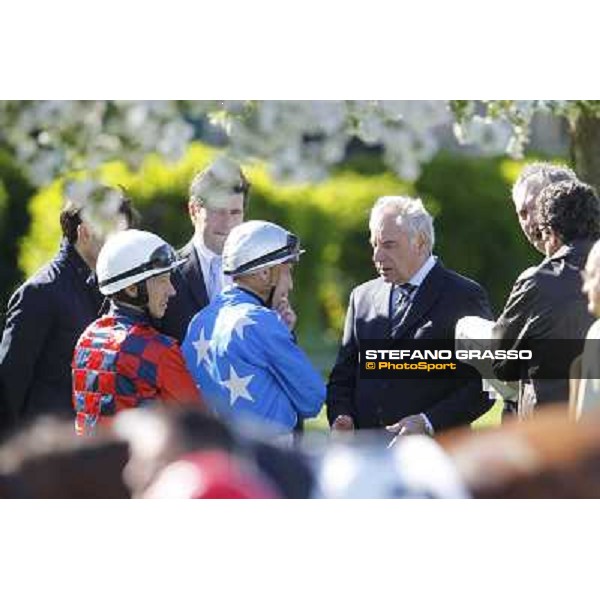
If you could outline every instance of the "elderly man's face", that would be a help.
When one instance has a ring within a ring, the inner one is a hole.
[[[545,253],[544,245],[541,239],[535,218],[535,200],[540,190],[530,184],[524,183],[517,188],[514,193],[513,200],[521,228],[527,239],[539,252]]]
[[[583,284],[582,291],[587,295],[588,301],[588,311],[597,317],[600,317],[600,247],[595,245],[589,255],[584,271],[582,272]]]
[[[386,213],[372,223],[371,236],[371,244],[373,248],[373,261],[378,272],[386,282],[399,284],[408,282],[424,263],[428,255],[425,241],[422,236],[417,234],[412,241],[406,229],[397,224],[397,215],[392,213]]]

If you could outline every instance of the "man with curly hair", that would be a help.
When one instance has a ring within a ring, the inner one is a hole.
[[[533,357],[528,361],[495,361],[494,366],[495,375],[500,379],[519,382],[518,413],[521,419],[529,418],[537,405],[559,402],[567,403],[569,370],[573,359],[581,353],[585,337],[593,319],[587,309],[587,301],[581,289],[581,273],[591,247],[600,236],[600,202],[592,187],[576,180],[566,180],[546,186],[536,198],[534,219],[539,231],[539,245],[547,256],[537,267],[528,269],[517,279],[504,309],[494,328],[494,345],[499,349],[533,349]]]
[[[537,221],[536,200],[544,188],[554,183],[570,180],[578,180],[575,172],[567,166],[545,162],[534,162],[526,165],[521,171],[513,186],[511,195],[517,217],[521,228],[528,242],[541,253],[545,254],[541,233]],[[510,397],[504,396],[503,418],[511,417],[517,415],[518,409],[516,397]],[[519,276],[519,280],[537,268],[531,266]]]

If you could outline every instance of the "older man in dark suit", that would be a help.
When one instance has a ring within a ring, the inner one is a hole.
[[[565,180],[545,187],[536,199],[537,221],[547,258],[537,267],[526,270],[515,283],[505,307],[494,328],[495,348],[500,349],[513,349],[532,348],[534,357],[526,363],[514,361],[499,361],[494,364],[495,375],[502,380],[519,381],[518,417],[525,419],[532,415],[536,405],[560,402],[567,404],[569,371],[572,361],[582,352],[585,336],[593,321],[593,316],[587,311],[587,300],[581,288],[581,273],[592,245],[600,235],[600,203],[593,189],[584,183],[574,180]]]
[[[190,187],[188,210],[194,229],[193,238],[178,252],[182,258],[187,258],[187,262],[172,274],[172,281],[177,293],[170,303],[162,322],[161,330],[176,339],[181,343],[185,336],[188,325],[194,315],[208,304],[231,280],[222,273],[222,253],[225,240],[233,227],[243,222],[249,199],[249,183],[238,164],[227,158],[222,156],[194,177]]]
[[[493,403],[483,391],[481,379],[444,379],[425,377],[418,379],[368,379],[360,377],[358,357],[361,346],[366,340],[438,340],[453,341],[456,322],[462,316],[475,315],[490,319],[491,313],[486,294],[478,284],[447,269],[432,254],[434,235],[432,219],[420,200],[403,197],[383,197],[377,201],[371,212],[370,225],[373,260],[380,276],[355,288],[351,294],[341,347],[329,380],[327,400],[328,416],[332,429],[343,430],[388,427],[389,432],[402,434],[421,433],[432,434],[451,427],[469,423],[488,410]]]

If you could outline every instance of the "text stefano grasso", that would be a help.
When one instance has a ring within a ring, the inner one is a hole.
[[[468,360],[529,360],[533,358],[533,352],[530,350],[505,350],[501,349],[491,350],[481,350],[473,349],[465,350],[435,349],[415,349],[411,350],[407,349],[366,349],[363,356],[367,360],[450,360],[456,359],[461,361]]]

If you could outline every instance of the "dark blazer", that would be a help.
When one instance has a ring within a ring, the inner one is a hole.
[[[186,334],[189,323],[194,315],[209,303],[209,299],[198,255],[192,241],[191,241],[179,251],[179,257],[187,259],[186,263],[174,271],[171,279],[177,295],[170,299],[165,315],[159,325],[159,329],[164,333],[178,340],[181,345]]]
[[[496,361],[493,366],[496,376],[507,381],[520,381],[519,400],[519,414],[523,417],[529,416],[535,404],[543,404],[568,401],[568,389],[569,369],[574,358],[582,352],[586,334],[595,318],[587,310],[587,300],[581,289],[582,283],[580,274],[594,240],[578,240],[562,248],[551,257],[546,259],[536,268],[529,268],[518,278],[510,294],[505,307],[494,328],[494,344],[496,348],[521,350],[532,344],[533,359],[525,364],[518,361]],[[535,377],[539,372],[540,364],[551,365],[552,374],[560,378],[548,379]],[[555,342],[543,344],[547,340],[571,340],[567,343]]]
[[[6,431],[26,420],[43,413],[74,415],[71,399],[71,364],[75,345],[81,333],[99,314],[103,301],[91,271],[72,245],[64,241],[56,257],[18,288],[9,300],[4,331],[0,345],[0,381],[2,385],[3,406],[0,410],[1,420],[0,429]]]
[[[392,286],[379,278],[365,283],[354,289],[350,297],[342,343],[328,383],[327,405],[328,417],[330,424],[341,414],[350,414],[358,428],[376,428],[392,424],[409,415],[425,413],[436,431],[471,422],[493,406],[488,395],[483,393],[480,379],[361,379],[358,370],[358,355],[362,340],[390,339],[391,333],[390,311]],[[438,261],[418,289],[402,325],[395,336],[402,339],[437,339],[454,340],[456,322],[461,316],[474,315],[489,319],[492,315],[486,294],[478,284],[447,269]]]

